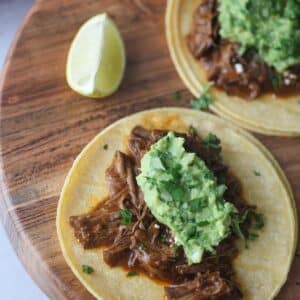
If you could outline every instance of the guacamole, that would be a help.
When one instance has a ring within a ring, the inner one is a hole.
[[[300,63],[300,0],[219,0],[219,12],[220,34],[225,39],[239,43],[241,55],[248,50],[255,50],[267,64],[274,67],[278,72],[282,72],[287,68],[296,64]]]
[[[141,173],[137,178],[137,182],[144,194],[144,199],[155,218],[160,222],[170,228],[175,240],[175,245],[182,246],[189,263],[199,263],[205,251],[214,252],[214,246],[218,245],[222,240],[228,236],[232,223],[231,215],[237,211],[234,205],[224,200],[223,194],[226,189],[226,185],[219,185],[214,175],[207,167],[204,162],[193,153],[186,152],[183,146],[184,142],[183,138],[176,136],[171,132],[156,143],[152,145],[151,149],[144,155],[141,161]]]

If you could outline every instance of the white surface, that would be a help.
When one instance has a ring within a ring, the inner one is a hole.
[[[5,234],[4,230],[2,226],[0,226],[0,243],[1,247],[0,254],[0,263],[1,267],[0,278],[0,299],[7,300],[46,300],[47,298],[40,289],[39,289],[26,272],[21,264],[18,260]]]
[[[18,260],[7,238],[2,225],[0,225],[0,264],[1,268],[0,277],[0,299],[7,300],[46,300],[47,298],[39,288],[35,284],[23,268],[21,264]],[[5,57],[9,48],[12,39],[16,31],[26,12],[34,1],[32,0],[0,0],[0,72],[1,72]]]

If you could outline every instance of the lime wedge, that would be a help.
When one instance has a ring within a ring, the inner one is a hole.
[[[125,68],[125,50],[122,38],[116,25],[110,17],[104,13],[91,18],[82,25],[75,37],[71,45],[68,55],[66,71],[67,82],[72,89],[82,95],[95,98],[99,98],[107,96],[111,94],[117,90],[122,80]]]

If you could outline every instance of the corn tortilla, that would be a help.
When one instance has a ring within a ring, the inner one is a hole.
[[[222,141],[222,153],[224,161],[239,179],[243,187],[244,195],[248,203],[257,205],[257,210],[265,215],[266,225],[260,233],[260,237],[255,241],[250,243],[250,249],[245,249],[244,244],[239,243],[240,253],[234,263],[234,268],[236,272],[236,280],[240,285],[246,299],[264,300],[271,299],[277,294],[286,280],[296,247],[297,227],[297,220],[294,200],[288,181],[275,160],[267,150],[251,135],[227,122],[207,113],[181,108],[161,108],[132,115],[113,124],[97,135],[83,150],[74,163],[66,179],[58,205],[57,216],[57,229],[60,245],[66,261],[76,276],[89,291],[98,299],[112,300],[119,299],[126,300],[147,299],[164,299],[164,290],[162,286],[145,276],[126,277],[126,271],[121,268],[111,268],[103,262],[102,249],[84,250],[73,234],[73,230],[69,224],[69,217],[87,212],[92,207],[107,195],[108,191],[104,178],[105,169],[109,166],[116,150],[126,151],[126,139],[134,126],[140,125],[150,129],[164,129],[178,131],[186,131],[190,125],[196,128],[199,135],[203,137],[213,131]],[[81,269],[82,264],[92,266],[95,271],[90,275],[83,273]],[[255,176],[254,170],[258,171],[262,176]],[[108,150],[102,149],[107,144]]]
[[[235,96],[229,96],[223,91],[212,88],[211,91],[214,101],[210,107],[212,111],[237,125],[249,130],[263,134],[285,136],[296,136],[300,135],[300,95],[295,95],[281,100],[278,95],[276,99],[268,93],[254,100],[249,101]],[[177,70],[181,78],[187,87],[196,98],[201,92],[203,84],[207,82],[205,73],[201,63],[194,58],[187,47],[186,41],[186,37],[191,31],[194,13],[203,0],[169,0],[167,3],[166,18],[166,32],[168,45],[171,56]]]

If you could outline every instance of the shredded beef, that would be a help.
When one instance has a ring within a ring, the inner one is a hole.
[[[233,285],[232,282],[228,281],[221,276],[219,272],[206,272],[202,273],[198,273],[194,279],[190,281],[185,282],[179,285],[165,287],[166,295],[168,300],[198,300],[227,299],[237,299],[241,297],[241,293],[236,286]]]
[[[116,266],[124,261],[128,260],[130,253],[131,238],[132,232],[132,228],[128,228],[121,227],[119,230],[117,237],[115,238],[113,243],[109,248],[104,250],[103,255],[104,260],[108,265],[112,266]]]
[[[206,55],[217,46],[219,38],[218,34],[219,28],[217,17],[217,0],[212,0],[208,1],[206,0],[199,7],[195,14],[193,32],[189,36],[187,40],[189,48],[195,58],[200,59],[201,57]]]
[[[204,0],[197,9],[194,15],[194,22],[192,31],[187,37],[187,43],[190,50],[194,57],[202,63],[206,71],[207,79],[215,83],[216,87],[223,89],[227,94],[240,96],[247,99],[253,99],[264,93],[271,92],[282,96],[300,91],[300,66],[295,66],[284,73],[285,78],[276,73],[275,69],[269,66],[253,51],[249,51],[242,56],[238,53],[239,45],[235,43],[221,38],[219,32],[220,26],[218,20],[218,0]],[[272,78],[276,78],[276,84],[275,86]]]
[[[130,136],[128,145],[130,154],[133,158],[135,161],[135,163],[139,168],[141,159],[145,153],[149,150],[151,145],[153,144],[165,135],[165,132],[160,130],[154,130],[150,131],[140,126],[136,126],[132,131]]]
[[[150,277],[161,280],[171,285],[165,288],[168,299],[241,299],[241,293],[233,278],[234,274],[232,262],[238,253],[235,243],[236,236],[232,234],[218,245],[214,254],[208,253],[204,255],[201,263],[189,265],[185,257],[182,247],[176,248],[173,237],[169,229],[155,219],[146,205],[142,193],[138,187],[135,178],[139,171],[140,161],[145,152],[149,150],[151,145],[168,133],[166,131],[154,130],[148,130],[138,126],[132,130],[128,143],[129,155],[121,152],[116,153],[110,166],[106,171],[106,180],[109,190],[108,198],[87,214],[70,217],[70,223],[74,230],[75,236],[85,249],[106,246],[103,253],[105,262],[112,267],[120,266],[146,273]],[[185,139],[184,148],[189,152],[193,152],[201,158],[214,173],[218,179],[222,177],[228,188],[224,196],[227,201],[231,201],[241,213],[248,208],[243,199],[240,184],[220,160],[220,149],[214,149],[205,147],[201,139],[193,132],[187,134],[183,133],[175,133]],[[129,209],[133,215],[132,224],[122,225],[121,219],[118,213],[121,209]]]

